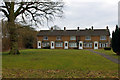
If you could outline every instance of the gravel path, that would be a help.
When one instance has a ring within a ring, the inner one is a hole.
[[[117,59],[110,56],[103,53],[97,52],[93,50],[89,49],[88,50],[92,52],[100,55],[111,61],[115,63],[120,64],[120,60]]]

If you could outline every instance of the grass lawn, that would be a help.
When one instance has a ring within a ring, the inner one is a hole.
[[[118,78],[118,64],[112,62],[99,55],[86,50],[73,50],[71,49],[67,50],[57,49],[53,50],[49,49],[25,49],[27,50],[23,50],[19,51],[22,53],[19,55],[8,55],[7,51],[2,54],[2,63],[3,77],[6,78],[43,78],[80,78]]]
[[[120,56],[116,55],[117,54],[112,51],[114,50],[109,50],[100,49],[96,50],[93,51],[95,51],[103,53],[110,56],[120,60]]]

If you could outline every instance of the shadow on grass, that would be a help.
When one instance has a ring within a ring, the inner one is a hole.
[[[2,52],[0,55],[9,55],[9,52]]]
[[[119,57],[119,55],[115,54],[111,54],[111,55]]]

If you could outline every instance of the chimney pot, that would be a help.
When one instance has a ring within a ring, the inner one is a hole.
[[[79,26],[78,29],[79,31]]]
[[[108,26],[106,26],[106,29],[108,29]]]
[[[93,26],[91,27],[92,29],[93,31]]]
[[[66,27],[64,27],[64,31],[66,31]]]
[[[51,27],[51,31],[53,31],[53,27]]]

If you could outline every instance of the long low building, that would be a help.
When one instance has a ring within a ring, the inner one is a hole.
[[[110,33],[107,25],[106,29],[93,29],[93,27],[89,29],[84,29],[84,30],[77,28],[77,30],[66,30],[66,27],[64,27],[64,30],[53,30],[53,26],[51,29],[52,30],[40,30],[37,36],[37,48],[43,48],[58,49],[101,49],[107,47],[111,46],[110,45]]]

